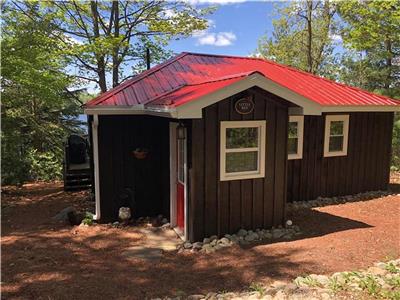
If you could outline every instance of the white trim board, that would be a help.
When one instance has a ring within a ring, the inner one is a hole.
[[[289,116],[289,123],[292,122],[297,122],[297,151],[299,151],[295,154],[288,154],[288,160],[298,159],[302,159],[303,151],[303,147],[304,127],[304,116]]]
[[[94,220],[99,220],[101,216],[100,203],[100,186],[99,165],[98,144],[98,130],[99,120],[98,115],[94,115],[93,117],[92,126],[92,136],[93,158],[94,171],[95,199],[95,214],[93,217]]]
[[[324,138],[324,157],[347,156],[348,147],[349,127],[349,115],[326,115],[325,121]],[[343,143],[342,150],[340,151],[329,151],[330,133],[330,125],[332,121],[342,121],[343,123]]]
[[[221,121],[220,124],[220,181],[240,180],[244,179],[261,178],[265,177],[265,173],[266,139],[266,123],[265,119],[260,121]],[[226,149],[226,129],[233,128],[250,128],[254,127],[258,128],[258,146],[254,148],[244,148]],[[226,165],[226,154],[229,153],[248,152],[257,150],[258,154],[257,164],[258,162],[257,170],[253,171],[235,172],[228,173],[225,171]]]
[[[177,134],[176,132],[178,124],[177,122],[170,122],[169,128],[170,144],[170,220],[171,226],[181,239],[185,242],[188,238],[188,186],[187,153],[187,139],[185,139],[184,150],[184,190],[184,231],[180,230],[177,226],[176,217],[177,219],[176,209],[177,209],[176,205],[177,173],[177,167],[176,169],[177,161]]]
[[[176,157],[175,159],[177,149],[176,148],[176,130],[178,123],[174,122],[170,122],[169,124],[170,144],[170,224],[173,229],[176,225],[176,172],[177,174],[176,165]]]

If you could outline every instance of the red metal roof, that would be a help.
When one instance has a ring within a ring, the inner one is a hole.
[[[389,98],[371,93],[357,88],[351,87],[332,81],[286,66],[270,61],[257,58],[225,56],[189,53],[183,53],[151,69],[146,71],[88,102],[85,106],[89,108],[97,106],[132,106],[141,104],[148,105],[178,106],[225,87],[250,75],[257,72],[278,84],[322,106],[387,106],[400,105],[400,102]]]

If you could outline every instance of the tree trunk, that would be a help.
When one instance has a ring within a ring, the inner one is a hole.
[[[392,63],[392,44],[390,39],[387,39],[386,41],[385,39],[386,56],[386,60],[385,58],[386,64],[386,70],[387,74],[386,75],[386,79],[384,82],[384,88],[389,90],[391,81]]]
[[[116,87],[119,83],[119,65],[120,63],[118,55],[119,49],[119,45],[116,45],[113,50],[113,55],[112,59],[113,63],[112,69],[113,68],[112,72],[113,82],[113,87]],[[118,1],[113,1],[114,22],[114,37],[117,38],[119,37],[119,5]]]
[[[106,76],[105,67],[105,59],[104,55],[101,55],[96,53],[97,68],[97,72],[99,79],[99,86],[101,90],[102,93],[106,92],[107,90]],[[91,1],[91,10],[93,21],[94,36],[95,38],[96,39],[100,37],[99,22],[99,17],[97,7],[97,1]]]
[[[313,73],[313,69],[312,52],[312,18],[313,2],[312,0],[308,0],[307,3],[307,51],[307,62],[308,66],[307,68],[308,72],[309,72]]]

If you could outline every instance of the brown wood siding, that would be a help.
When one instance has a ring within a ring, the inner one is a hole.
[[[99,116],[98,136],[99,144],[99,162],[101,213],[101,220],[105,222],[117,219],[118,210],[121,205],[118,201],[118,195],[126,188],[133,190],[137,207],[133,213],[134,217],[162,214],[169,218],[170,197],[169,190],[169,120],[164,118],[141,116]],[[135,159],[131,152],[139,147],[149,149],[148,158],[141,160]]]
[[[347,156],[333,157],[323,157],[323,150],[325,123],[325,116],[304,116],[304,125],[303,159],[288,160],[287,197],[288,202],[312,200],[320,196],[324,197],[346,195],[373,190],[385,190],[389,182],[389,177],[392,129],[393,123],[393,113],[377,112],[371,112],[365,113],[357,112],[355,113],[345,113],[350,115],[349,130],[348,152]]]
[[[286,200],[286,175],[287,129],[288,117],[287,110],[288,104],[278,97],[258,89],[251,89],[246,92],[254,95],[255,109],[250,115],[239,115],[232,106],[239,95],[234,96],[203,109],[203,119],[193,119],[189,138],[192,142],[189,148],[190,161],[189,165],[190,183],[191,189],[189,203],[189,239],[196,242],[207,236],[216,235],[220,236],[226,233],[232,233],[241,228],[253,229],[267,227],[280,224],[284,221],[284,212]],[[266,135],[266,161],[265,178],[225,181],[220,181],[220,122],[233,120],[266,120],[267,124]]]

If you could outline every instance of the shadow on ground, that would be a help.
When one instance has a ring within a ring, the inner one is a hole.
[[[349,230],[367,228],[372,228],[373,226],[363,222],[323,212],[310,208],[300,209],[289,213],[287,218],[293,221],[294,224],[298,225],[301,229],[301,234],[293,237],[290,241],[306,239],[323,236],[329,234]],[[259,243],[253,243],[242,247],[246,249],[254,247],[263,244],[269,244],[282,242],[285,239],[278,239],[270,241],[266,241]]]
[[[148,261],[123,257],[121,253],[129,247],[140,244],[144,237],[131,228],[120,229],[102,225],[86,228],[65,226],[48,222],[53,215],[61,209],[86,196],[78,193],[65,193],[60,190],[49,187],[47,191],[19,195],[19,199],[4,202],[7,208],[2,214],[2,299],[143,299],[147,298],[224,291],[241,291],[255,281],[267,283],[273,280],[289,280],[303,274],[332,272],[340,270],[335,259],[349,261],[353,257],[358,258],[365,244],[358,245],[353,236],[360,236],[359,230],[364,229],[371,230],[376,228],[360,220],[362,213],[352,219],[312,209],[298,211],[290,217],[305,233],[296,241],[257,245],[243,249],[237,246],[224,249],[211,254],[199,254],[166,252],[159,261]],[[351,248],[341,247],[343,241],[350,241]],[[332,240],[328,235],[332,233],[341,233]],[[387,206],[387,212],[393,211],[392,206]],[[387,220],[394,220],[389,213]],[[369,206],[365,206],[366,212],[370,211]],[[386,205],[394,205],[389,200]],[[382,233],[378,231],[377,236],[381,237]],[[380,202],[376,207],[383,207]],[[333,243],[335,247],[328,248]]]

